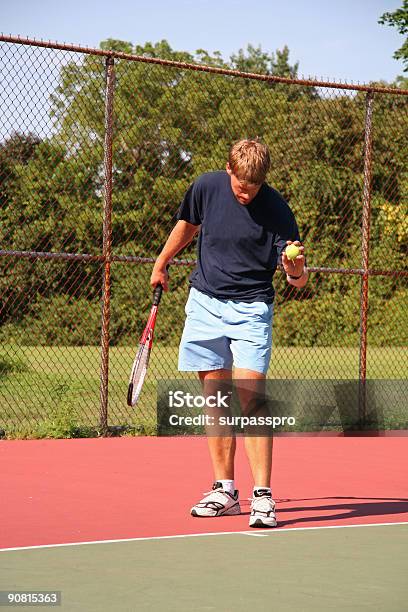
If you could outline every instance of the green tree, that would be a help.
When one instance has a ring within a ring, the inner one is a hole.
[[[400,35],[402,35],[406,37],[401,47],[395,52],[393,57],[398,60],[401,59],[404,65],[404,72],[408,72],[408,4],[408,0],[403,0],[403,3],[401,7],[392,12],[387,12],[382,15],[377,23],[394,27],[396,27]]]
[[[23,244],[17,245],[13,239],[13,235],[20,223],[19,211],[13,207],[13,195],[18,179],[20,169],[27,166],[36,154],[36,151],[42,141],[36,135],[14,133],[0,144],[0,243],[3,249],[21,249]],[[16,287],[21,286],[26,288],[27,284],[16,278],[16,268],[21,268],[20,262],[13,262],[5,258],[0,258],[0,323],[7,319],[8,313],[15,309],[15,320],[20,318],[19,313],[15,308],[16,298]]]
[[[0,144],[0,215],[8,205],[10,200],[9,188],[12,186],[16,178],[16,167],[20,164],[27,164],[29,160],[33,157],[36,147],[40,144],[41,140],[34,134],[23,134],[15,133]],[[4,234],[2,240],[4,244]]]

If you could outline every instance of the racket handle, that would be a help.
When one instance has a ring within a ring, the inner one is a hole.
[[[161,284],[160,284],[155,287],[153,294],[153,304],[154,306],[158,306],[160,302],[162,294],[163,288]]]

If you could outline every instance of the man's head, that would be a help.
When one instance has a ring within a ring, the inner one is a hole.
[[[231,187],[235,196],[240,203],[245,205],[250,203],[255,197],[260,189],[270,167],[270,154],[267,146],[255,140],[241,140],[233,145],[230,150],[226,169],[231,178]]]

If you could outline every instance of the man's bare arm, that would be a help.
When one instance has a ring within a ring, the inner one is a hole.
[[[173,257],[192,241],[195,235],[199,232],[200,226],[193,225],[185,221],[179,220],[171,232],[165,244],[154,265],[150,281],[151,286],[155,288],[158,284],[162,285],[164,290],[168,291],[168,275],[166,270],[166,266]]]

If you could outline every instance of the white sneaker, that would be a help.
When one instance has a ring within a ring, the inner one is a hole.
[[[275,512],[275,503],[268,489],[259,489],[254,492],[254,496],[251,500],[251,512],[249,522],[249,527],[260,528],[277,527],[277,522]]]
[[[212,490],[206,493],[204,498],[191,509],[191,515],[195,517],[213,517],[231,515],[239,515],[241,511],[238,497],[239,493],[236,489],[233,495],[224,490],[220,482],[215,482],[213,485]]]

